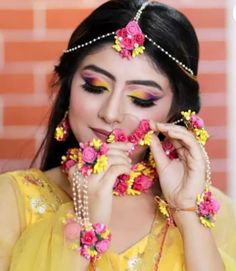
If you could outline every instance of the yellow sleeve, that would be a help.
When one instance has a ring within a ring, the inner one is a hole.
[[[19,205],[17,191],[14,186],[14,182],[10,174],[2,174],[0,177],[0,271],[7,271],[9,267],[12,253],[15,244],[20,235],[24,223],[20,211],[21,206]]]
[[[218,248],[225,266],[225,271],[236,271],[236,210],[234,202],[229,198],[217,189],[214,189],[213,192],[220,203],[221,207],[218,215],[217,216],[216,226],[213,230],[213,232],[216,242]]]

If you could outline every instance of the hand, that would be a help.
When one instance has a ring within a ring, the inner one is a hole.
[[[88,177],[88,187],[89,209],[89,217],[91,223],[101,223],[109,225],[111,215],[112,207],[112,197],[113,187],[115,183],[117,177],[122,174],[129,174],[131,166],[131,160],[128,156],[128,151],[131,147],[133,145],[121,142],[117,142],[115,143],[109,144],[108,159],[108,166],[107,170],[98,174],[93,174]],[[69,179],[72,179],[73,172],[75,171],[75,166],[70,169],[69,174]]]
[[[150,147],[157,165],[157,170],[159,175],[159,179],[162,191],[166,201],[172,206],[178,208],[189,208],[195,206],[196,198],[197,194],[202,193],[205,187],[206,169],[206,160],[199,142],[195,138],[193,134],[184,127],[171,124],[156,124],[152,123],[151,128],[155,131],[161,132],[163,134],[167,137],[177,150],[179,159],[170,160],[165,153],[163,149],[160,141],[157,136],[153,134],[151,146]]]

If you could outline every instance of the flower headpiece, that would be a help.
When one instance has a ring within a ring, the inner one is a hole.
[[[145,41],[148,41],[170,59],[175,62],[178,66],[192,78],[195,79],[194,73],[192,69],[179,60],[168,51],[166,50],[151,38],[143,33],[138,22],[141,16],[143,11],[149,3],[148,1],[143,3],[139,10],[137,12],[134,18],[130,20],[126,26],[122,28],[115,31],[104,34],[94,38],[93,39],[82,44],[79,44],[71,48],[64,50],[65,54],[73,52],[90,45],[98,41],[106,38],[111,36],[115,36],[115,42],[112,47],[120,54],[122,58],[130,59],[139,55],[143,53],[145,49],[144,44]]]

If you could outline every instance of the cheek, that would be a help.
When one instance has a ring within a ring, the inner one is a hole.
[[[154,121],[165,122],[167,121],[169,112],[172,104],[172,94],[169,95],[171,96],[167,96],[162,99],[158,104],[156,109],[152,114],[152,118]]]
[[[79,89],[78,90],[72,89],[71,93],[70,104],[70,118],[72,122],[81,123],[79,122],[84,122],[88,119],[93,115],[92,113],[95,108],[94,102],[92,102],[96,99],[91,99],[91,97],[83,92],[83,90]]]
[[[170,110],[172,102],[172,93],[160,99],[157,103],[158,104],[152,107],[153,108],[145,109],[145,108],[140,110],[140,108],[137,108],[137,110],[133,111],[133,113],[139,120],[146,119],[153,120],[156,122],[166,122],[168,118],[168,114]]]

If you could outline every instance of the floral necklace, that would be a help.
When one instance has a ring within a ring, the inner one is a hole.
[[[138,146],[150,146],[151,142],[151,136],[154,132],[152,131],[148,120],[142,120],[136,130],[131,135],[127,136],[125,134],[121,129],[114,129],[105,142],[103,142],[99,139],[94,139],[86,143],[80,143],[78,148],[73,148],[68,150],[65,156],[62,156],[62,168],[65,173],[68,174],[69,169],[73,166],[77,164],[79,172],[86,177],[92,174],[97,174],[107,169],[108,165],[108,159],[107,155],[109,148],[109,144],[115,142],[131,142],[133,145],[129,152],[130,155]],[[136,164],[132,165],[130,174],[123,174],[117,177],[116,181],[113,188],[113,195],[117,196],[132,195],[139,195],[144,192],[147,192],[158,178],[156,170],[156,165],[153,157],[150,151],[149,157],[147,161],[143,161]],[[183,118],[175,123],[184,122],[187,128],[191,130],[203,146],[208,138],[208,134],[204,127],[203,120],[194,114],[196,113],[189,110],[182,113]],[[178,154],[172,143],[168,139],[164,139],[162,142],[163,149],[168,157],[172,160],[178,158]]]
[[[62,169],[67,175],[69,170],[72,166],[77,165],[80,172],[83,176],[88,176],[99,173],[107,169],[108,161],[107,155],[109,148],[109,144],[115,142],[131,142],[133,146],[129,153],[132,153],[139,145],[143,146],[145,145],[149,146],[151,142],[151,136],[153,133],[150,128],[149,122],[146,120],[142,120],[137,128],[130,136],[126,136],[122,130],[116,129],[108,136],[106,144],[99,139],[94,139],[86,143],[80,143],[79,148],[73,148],[68,150],[65,156],[62,156]],[[131,166],[131,174],[123,174],[117,177],[116,181],[113,188],[113,195],[117,196],[132,195],[139,195],[148,191],[158,178],[156,167],[152,154],[150,153],[147,161],[142,161]]]

